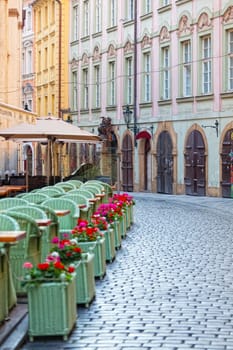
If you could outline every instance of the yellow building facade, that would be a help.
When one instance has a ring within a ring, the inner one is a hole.
[[[35,65],[36,87],[36,109],[38,116],[44,116],[50,114],[62,118],[67,111],[69,105],[68,94],[68,49],[69,27],[69,1],[51,0],[37,0],[32,3],[33,9],[34,25],[35,31],[34,35],[35,39]]]

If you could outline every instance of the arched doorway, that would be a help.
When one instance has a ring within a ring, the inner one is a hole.
[[[146,191],[151,190],[151,134],[144,130],[139,132],[136,136],[136,140],[140,140],[139,143],[139,187],[140,191]]]
[[[158,138],[157,147],[157,192],[160,193],[172,194],[173,192],[173,157],[172,152],[173,148],[172,141],[170,135],[168,131],[165,131],[161,132]]]
[[[222,191],[222,196],[225,197],[229,198],[233,198],[233,180],[232,182],[233,176],[233,129],[230,129],[225,133],[222,145],[221,161],[222,169],[222,179],[221,183]]]
[[[206,182],[205,178],[206,174],[205,163],[205,146],[203,138],[201,134],[198,130],[193,130],[189,135],[186,143],[185,150],[185,180],[184,178],[185,186],[185,191],[187,195],[205,196],[206,190]]]
[[[26,144],[24,147],[24,173],[25,173],[29,176],[35,175],[33,173],[33,164],[32,149],[30,145]]]
[[[122,151],[122,183],[123,191],[132,192],[133,190],[133,147],[132,138],[128,134],[123,138]]]

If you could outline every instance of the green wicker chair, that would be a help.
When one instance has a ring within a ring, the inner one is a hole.
[[[5,244],[0,243],[0,324],[8,315],[9,311],[12,307],[16,305],[17,299],[14,284],[12,277],[11,265],[8,262],[7,252],[5,248]],[[1,230],[6,231],[19,231],[20,227],[17,221],[10,217],[5,214],[0,214]]]
[[[91,208],[90,215],[94,215],[93,214],[96,210],[99,204],[99,202],[98,198],[96,198],[94,193],[91,192],[83,187],[73,191],[68,192],[70,193],[68,194],[73,194],[73,193],[82,195],[83,196],[87,198],[90,204]]]
[[[41,262],[41,242],[42,244],[41,236],[41,232],[35,220],[28,215],[14,211],[7,211],[7,215],[15,219],[18,223],[20,227],[20,230],[26,231],[26,238],[22,240],[16,245],[12,246],[10,252],[10,258],[13,276],[14,283],[17,294],[25,294],[26,290],[21,286],[20,278],[23,274],[23,270],[22,266],[25,261],[29,261],[34,264]]]
[[[58,217],[59,223],[59,231],[61,237],[63,233],[70,233],[72,230],[77,224],[77,220],[80,216],[80,212],[79,208],[75,202],[70,199],[69,199],[61,197],[57,198],[51,198],[42,203],[42,205],[46,206],[54,210],[70,210],[70,213],[67,215]]]
[[[0,212],[4,211],[13,207],[24,205],[28,205],[28,202],[25,200],[21,198],[13,197],[9,197],[11,198],[6,198],[0,199]]]
[[[30,205],[32,206],[20,206],[9,209],[6,213],[6,214],[10,212],[10,211],[19,212],[25,214],[29,216],[35,220],[46,220],[50,219],[44,210],[34,205]],[[50,242],[54,236],[56,236],[54,232],[53,227],[50,227],[50,225],[46,226],[42,226],[38,225],[42,234],[41,258],[42,262],[47,256],[50,250],[51,246]]]
[[[25,196],[21,197],[26,200],[30,203],[39,204],[46,200],[50,198],[46,193],[39,192],[36,192],[32,193],[28,193],[23,195]]]
[[[76,188],[80,188],[78,187],[82,186],[83,182],[79,180],[73,179],[69,179],[71,180],[67,180],[66,183],[70,183],[75,185]]]
[[[67,194],[62,197],[63,198],[67,198],[73,200],[78,206],[81,205],[85,205],[85,207],[84,208],[80,208],[80,218],[90,221],[92,213],[92,208],[90,203],[86,197],[80,194],[76,193],[73,192],[73,193],[68,192]]]
[[[74,184],[66,182],[59,182],[55,184],[54,187],[57,188],[57,187],[62,188],[65,192],[69,192],[71,190],[76,189],[76,186]]]
[[[49,186],[45,186],[47,187],[42,188],[39,193],[43,193],[50,197],[59,197],[66,193],[65,192],[61,187]]]

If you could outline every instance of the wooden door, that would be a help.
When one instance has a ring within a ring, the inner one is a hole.
[[[223,197],[232,198],[233,196],[233,143],[233,129],[229,129],[226,133],[223,140],[221,157],[222,169],[222,179],[221,183],[222,191],[222,195]]]
[[[123,140],[122,157],[122,183],[123,191],[132,192],[133,190],[133,149],[132,138],[128,135],[126,135]]]
[[[203,138],[200,132],[195,130],[190,133],[187,141],[185,149],[185,180],[184,178],[186,194],[193,195],[204,196],[206,191],[206,184],[205,177],[206,173],[205,166],[205,147]]]
[[[167,131],[163,131],[159,136],[157,146],[157,192],[160,193],[172,194],[173,192],[173,162],[172,149],[173,149],[171,137]]]

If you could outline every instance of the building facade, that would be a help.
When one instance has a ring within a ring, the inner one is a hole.
[[[92,130],[98,130],[103,137],[104,143],[102,151],[102,170],[112,176],[119,172],[122,191],[142,191],[149,190],[162,193],[184,193],[192,195],[204,195],[232,197],[233,167],[233,124],[232,120],[233,94],[233,7],[231,1],[197,0],[142,0],[100,1],[102,0],[84,1],[71,0],[70,4],[71,20],[69,74],[70,99],[69,103],[73,120],[78,124]],[[123,115],[133,118],[127,127]]]

